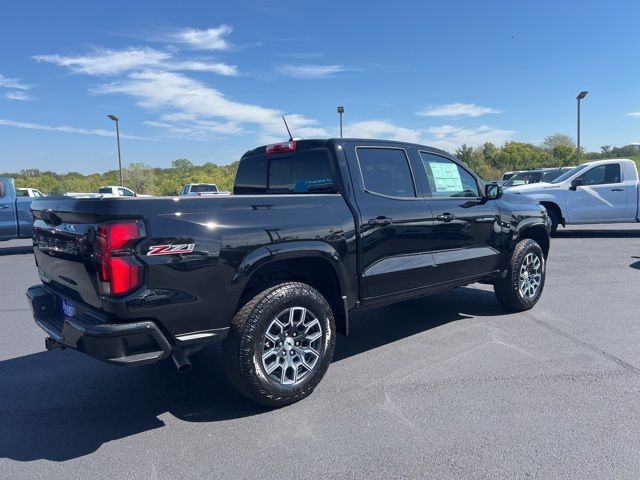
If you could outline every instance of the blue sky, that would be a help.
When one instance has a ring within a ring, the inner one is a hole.
[[[189,158],[195,163],[230,163],[251,147],[287,138],[279,116],[285,114],[296,138],[337,136],[336,105],[345,104],[345,135],[408,140],[452,150],[462,143],[473,145],[510,140],[541,142],[546,135],[560,131],[575,136],[576,94],[582,89],[590,92],[583,104],[582,144],[589,149],[640,142],[640,38],[637,33],[640,3],[636,1],[511,1],[391,2],[188,1],[30,2],[4,3],[0,24],[0,172],[27,168],[88,173],[116,168],[114,125],[105,115],[112,113],[121,118],[123,164],[142,162],[155,166],[168,166],[175,158]]]

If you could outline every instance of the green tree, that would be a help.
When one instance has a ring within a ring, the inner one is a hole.
[[[455,150],[455,155],[458,159],[466,164],[470,163],[473,152],[473,148],[465,144],[463,144]]]
[[[566,166],[570,165],[575,162],[575,150],[572,146],[558,144],[554,147],[552,151],[552,156],[556,162],[555,166]]]
[[[557,146],[565,146],[575,148],[575,144],[572,138],[565,134],[560,133],[556,133],[545,137],[543,143],[543,147],[547,150],[551,152]]]
[[[123,172],[126,185],[137,193],[148,194],[156,194],[156,176],[154,170],[148,165],[141,163],[131,163]]]

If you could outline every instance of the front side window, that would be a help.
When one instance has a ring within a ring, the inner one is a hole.
[[[580,178],[582,179],[585,185],[594,185],[607,184],[620,183],[621,179],[620,172],[620,164],[610,164],[608,165],[601,165],[593,168],[584,173]]]
[[[430,196],[438,198],[453,197],[478,197],[478,186],[474,177],[467,171],[456,163],[446,157],[422,151],[419,152],[429,185],[430,192]]]
[[[131,191],[127,189],[123,188],[119,188],[119,194],[122,196],[134,196],[134,193]]]
[[[356,151],[358,160],[362,174],[365,189],[370,192],[393,197],[415,197],[415,187],[407,156],[404,150],[395,148],[380,148],[358,147]]]

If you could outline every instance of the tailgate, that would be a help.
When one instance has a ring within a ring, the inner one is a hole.
[[[100,199],[75,199],[67,197],[49,197],[31,203],[34,216],[34,253],[40,277],[44,283],[63,291],[65,295],[85,302],[99,309],[101,302],[98,293],[98,287],[93,247],[95,239],[96,210]]]

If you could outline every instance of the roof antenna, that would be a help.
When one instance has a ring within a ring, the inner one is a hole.
[[[282,116],[282,118],[286,128],[289,135],[289,141],[292,141],[293,139],[293,138],[289,129],[288,125],[284,116]]]

